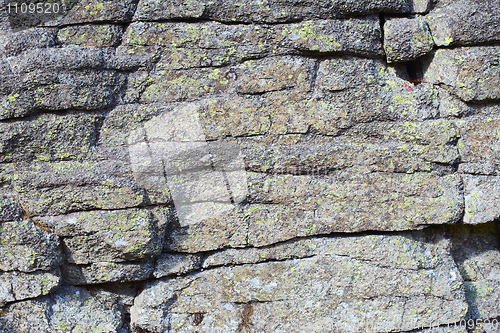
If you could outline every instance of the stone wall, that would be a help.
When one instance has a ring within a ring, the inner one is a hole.
[[[500,0],[162,0],[69,1],[67,14],[40,21],[35,27],[14,25],[6,0],[0,2],[0,332],[137,332],[473,332],[500,332],[500,307]]]

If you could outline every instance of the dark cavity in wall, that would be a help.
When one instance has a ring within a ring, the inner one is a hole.
[[[416,59],[416,60],[403,63],[406,69],[408,77],[408,81],[412,82],[414,84],[418,84],[423,82],[424,72],[422,61],[420,59]]]
[[[413,83],[415,86],[423,82],[424,77],[426,69],[426,65],[423,59],[417,59],[412,61],[397,63],[393,64],[395,70],[398,77],[404,80]]]
[[[380,13],[379,16],[380,32],[381,40],[382,46],[384,42],[384,25],[386,21],[384,14]]]

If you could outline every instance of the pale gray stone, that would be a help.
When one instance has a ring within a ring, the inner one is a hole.
[[[253,245],[260,246],[298,237],[337,232],[357,232],[369,230],[379,230],[383,231],[417,229],[430,224],[445,224],[458,222],[463,210],[463,204],[461,190],[461,180],[452,174],[441,178],[431,174],[419,173],[405,175],[380,173],[361,175],[343,172],[318,179],[313,176],[260,176],[259,174],[249,181],[250,187],[249,192],[251,205],[246,209],[249,216],[249,231],[248,242]]]
[[[0,332],[98,332],[115,333],[123,326],[123,309],[116,299],[114,303],[105,295],[91,295],[85,288],[63,287],[57,292],[43,298],[15,303],[2,310],[3,314],[0,318]]]
[[[71,9],[67,14],[59,16],[55,19],[44,23],[45,26],[59,26],[72,25],[80,23],[86,23],[93,22],[97,23],[104,22],[109,22],[120,23],[129,22],[134,14],[137,5],[137,1],[131,0],[125,0],[113,1],[107,0],[103,1],[91,0],[82,0],[71,6]]]
[[[25,51],[32,49],[38,49],[52,47],[56,44],[56,34],[54,30],[49,28],[32,28],[16,32],[4,32],[0,34],[0,56],[3,57],[15,56]]]
[[[110,156],[108,160],[83,162],[75,161],[66,161],[51,163],[38,163],[34,165],[19,164],[15,166],[13,179],[14,183],[14,189],[18,194],[20,203],[30,215],[58,215],[80,210],[102,209],[107,210],[129,208],[143,205],[147,199],[147,193],[132,180],[132,175],[125,177],[125,175],[130,174],[130,168],[122,161],[114,160],[115,156]]]
[[[120,44],[123,31],[123,28],[119,25],[115,25],[105,24],[97,25],[91,24],[93,25],[86,25],[70,26],[60,29],[57,34],[57,39],[61,44],[66,45],[92,46],[93,47],[115,47]]]
[[[168,0],[71,1],[71,12],[41,26],[20,30],[9,22],[4,0],[0,0],[0,285],[0,332],[115,332],[119,333],[188,332],[429,332],[464,332],[462,321],[499,317],[499,199],[499,66],[498,0],[251,0]],[[477,332],[499,331],[483,326]]]
[[[425,14],[426,13],[430,10],[435,1],[436,0],[413,0],[413,9],[415,13]]]
[[[416,260],[421,255],[434,263],[434,268],[425,268],[418,266],[414,269],[407,269],[404,263],[411,260],[403,244],[407,242],[402,236],[363,236],[333,241],[332,252],[322,252],[312,258],[210,269],[185,277],[159,280],[148,284],[131,309],[132,325],[137,330],[162,331],[168,329],[175,331],[192,332],[202,330],[221,332],[244,330],[298,332],[306,328],[308,332],[333,332],[341,330],[348,332],[361,332],[361,327],[371,326],[375,331],[405,331],[436,322],[443,324],[458,322],[464,317],[467,310],[461,279],[449,252],[449,241],[437,235],[428,243],[418,237],[407,243],[422,248],[414,253]],[[372,242],[380,252],[382,262],[372,261],[369,252],[359,252]],[[382,255],[384,251],[392,256]]]
[[[500,218],[500,196],[499,192],[500,186],[500,177],[490,176],[468,175],[464,175],[465,208],[464,223],[469,224],[479,224],[494,221]]]
[[[123,38],[122,46],[119,50],[123,57],[134,58],[144,56],[155,57],[158,52],[156,45],[164,48],[163,54],[158,63],[158,69],[184,69],[200,67],[218,66],[237,63],[243,60],[270,55],[296,54],[306,52],[315,52],[339,54],[346,53],[370,56],[381,56],[383,52],[380,37],[381,33],[378,18],[371,16],[366,18],[356,18],[341,20],[329,20],[309,21],[293,24],[246,26],[226,25],[214,22],[204,23],[162,23],[136,22],[130,25]]]
[[[30,162],[34,160],[43,161],[54,161],[81,158],[92,154],[92,147],[97,139],[99,133],[98,129],[102,119],[102,116],[77,113],[63,115],[43,114],[30,119],[23,119],[23,120],[0,124],[0,139],[2,143],[0,150],[2,154],[0,158],[0,162],[19,162],[23,161]]]
[[[384,267],[395,266],[406,269],[417,269],[421,268],[430,269],[436,268],[439,263],[434,256],[438,254],[441,248],[434,246],[429,247],[421,240],[430,235],[425,232],[417,231],[406,238],[405,233],[395,236],[378,236],[374,235],[370,236],[313,237],[279,243],[263,247],[251,247],[240,249],[228,249],[215,252],[205,257],[203,263],[203,268],[207,268],[220,266],[252,264],[264,262],[281,261],[314,257],[320,255],[329,255],[348,256],[355,259],[372,262]],[[390,246],[400,246],[406,249],[407,253],[404,257],[387,256],[386,247],[377,245],[386,244]]]
[[[59,71],[58,69],[43,71],[35,69],[38,62],[40,67],[44,67],[43,60],[47,58],[34,51],[30,57],[26,56],[25,62],[12,65],[13,70],[23,70],[17,67],[32,66],[33,72],[8,75],[2,82],[4,92],[0,93],[0,119],[6,119],[23,117],[35,114],[41,111],[62,111],[71,109],[90,110],[105,109],[115,102],[116,95],[124,81],[124,76],[112,71],[99,71],[95,69],[86,69],[83,63],[81,70],[73,71]],[[54,66],[65,66],[55,61]],[[79,66],[77,62],[73,62],[74,66]]]
[[[414,120],[435,119],[439,116],[438,92],[434,86],[425,82],[421,84],[417,82],[410,82],[411,78],[408,74],[396,67],[388,67],[381,60],[342,56],[338,58],[328,59],[321,63],[318,71],[317,82],[319,94],[317,99],[308,109],[319,109],[318,118],[321,114],[320,124],[325,124],[338,122],[340,129],[349,128],[352,123],[389,120]],[[333,135],[339,132],[332,131],[320,134]]]

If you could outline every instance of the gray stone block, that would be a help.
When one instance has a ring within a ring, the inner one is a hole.
[[[434,48],[434,43],[428,27],[424,19],[420,18],[409,19],[407,18],[394,18],[385,22],[384,27],[384,47],[388,63],[408,61],[414,60],[430,52]]]

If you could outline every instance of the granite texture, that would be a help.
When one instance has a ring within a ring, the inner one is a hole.
[[[453,332],[500,332],[500,4],[498,0],[229,0],[119,0],[113,1],[71,0],[62,14],[16,21],[6,0],[0,0],[0,333],[28,333],[290,332]]]

